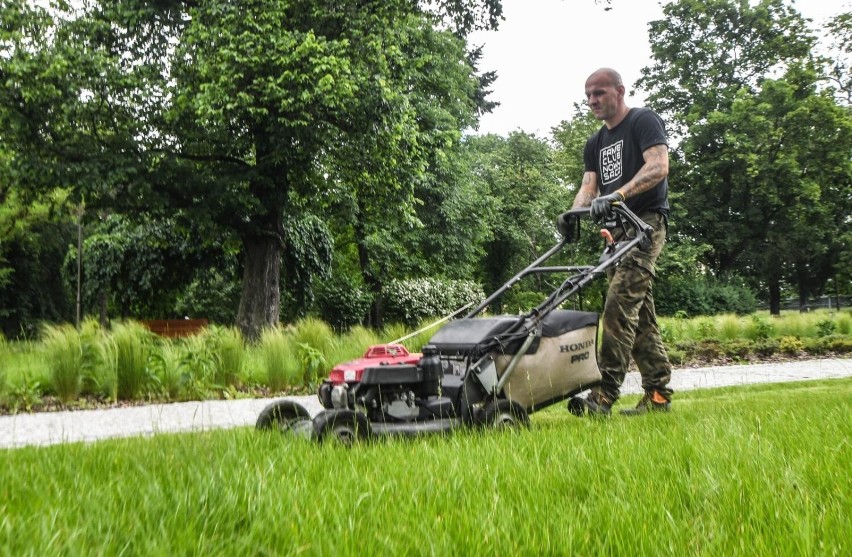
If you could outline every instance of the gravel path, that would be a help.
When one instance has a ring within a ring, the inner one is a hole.
[[[262,409],[275,399],[243,399],[227,401],[199,401],[110,409],[22,414],[0,417],[0,448],[21,447],[31,445],[47,445],[68,442],[89,442],[108,438],[147,435],[170,432],[197,431],[253,425]],[[675,370],[670,386],[676,391],[754,384],[852,377],[852,359],[819,359],[770,364],[723,366]],[[315,396],[289,397],[304,406],[314,415],[323,409]],[[623,388],[625,394],[641,392],[639,373],[630,373]]]

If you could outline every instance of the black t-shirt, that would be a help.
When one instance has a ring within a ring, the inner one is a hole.
[[[610,130],[605,125],[588,140],[584,150],[584,158],[585,170],[595,172],[597,176],[597,185],[601,196],[611,193],[630,181],[644,164],[643,152],[654,145],[668,145],[663,121],[655,112],[644,108],[631,108],[622,122]],[[668,186],[666,177],[652,189],[627,199],[626,203],[628,208],[637,214],[648,211],[653,211],[668,215],[669,207],[667,196]]]

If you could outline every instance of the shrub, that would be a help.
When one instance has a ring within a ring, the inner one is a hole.
[[[745,327],[744,336],[752,340],[765,340],[772,336],[774,329],[771,323],[757,315],[751,315],[751,323]]]
[[[720,338],[723,340],[730,340],[739,339],[741,336],[741,327],[740,318],[735,315],[727,314],[719,317],[718,322],[718,327]]]
[[[718,358],[722,353],[721,345],[719,341],[712,339],[706,339],[699,342],[695,348],[695,352],[697,356],[705,360],[713,360]]]
[[[676,349],[669,349],[667,353],[669,360],[672,365],[680,365],[684,364],[687,360],[687,354],[685,351]]]
[[[845,311],[837,314],[835,321],[836,327],[834,332],[844,335],[848,335],[852,334],[852,315],[849,311]]]
[[[334,335],[332,328],[326,323],[318,318],[310,317],[299,320],[293,325],[291,333],[294,346],[298,348],[296,354],[303,373],[303,378],[306,383],[310,383],[316,380],[317,376],[324,373],[329,364],[328,355],[332,350]]]
[[[824,354],[827,350],[824,342],[824,338],[807,338],[805,339],[801,339],[803,344],[803,348],[806,353],[813,355],[820,355]]]
[[[471,303],[478,303],[485,298],[481,285],[472,281],[424,278],[405,280],[392,280],[383,290],[384,307],[386,320],[400,322],[412,327],[426,319],[448,315]]]
[[[830,336],[822,339],[826,350],[840,354],[852,353],[852,339],[846,336],[836,335]]]
[[[779,348],[784,354],[791,355],[796,355],[804,351],[804,344],[797,337],[791,336],[783,336],[779,342]]]
[[[766,358],[775,355],[779,349],[779,342],[775,339],[770,339],[761,339],[754,342],[753,350],[756,355]]]
[[[751,341],[745,340],[730,340],[722,345],[723,352],[726,356],[740,360],[748,359],[751,353],[753,344]]]
[[[734,313],[742,315],[756,311],[757,301],[752,290],[735,279],[725,282],[702,275],[698,276],[673,276],[669,274],[662,274],[656,282],[654,294],[656,309],[660,315],[673,315],[680,311],[685,312],[689,315],[714,315],[722,313]]]
[[[350,276],[337,274],[317,286],[314,307],[322,319],[333,326],[337,330],[344,330],[364,322],[372,302],[372,296],[363,286],[361,282]]]
[[[836,326],[833,320],[829,319],[825,319],[817,322],[817,329],[819,337],[825,337],[830,335],[835,332]]]

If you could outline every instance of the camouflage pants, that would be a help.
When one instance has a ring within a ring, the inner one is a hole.
[[[655,274],[655,263],[664,245],[666,237],[666,222],[663,216],[657,213],[645,213],[638,216],[653,228],[652,243],[649,251],[643,251],[638,247],[629,252],[616,267],[607,271],[609,284],[604,308],[599,366],[602,374],[601,392],[613,402],[618,399],[620,388],[624,380],[632,356],[642,376],[642,387],[646,392],[655,389],[669,399],[673,391],[667,386],[671,378],[671,367],[661,337],[655,313],[652,285]],[[617,240],[624,235],[621,229],[613,231],[613,237]]]

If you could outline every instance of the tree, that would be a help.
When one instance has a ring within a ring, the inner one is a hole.
[[[556,175],[552,149],[547,141],[516,130],[506,138],[491,134],[480,137],[471,137],[468,141],[477,154],[474,172],[487,186],[494,203],[491,240],[485,244],[485,256],[482,262],[482,278],[486,290],[495,290],[557,241],[555,219],[558,214],[569,209],[573,198]],[[526,285],[527,290],[548,290],[550,286],[544,277],[539,277],[532,286]],[[498,299],[495,311],[502,310]]]
[[[5,175],[31,191],[59,186],[69,188],[75,200],[84,195],[90,207],[160,214],[182,213],[201,229],[229,229],[240,239],[243,266],[242,293],[236,322],[250,339],[279,318],[282,254],[286,248],[285,222],[309,212],[316,199],[369,187],[400,202],[401,213],[411,215],[412,186],[425,171],[431,150],[446,126],[458,126],[455,120],[435,121],[436,129],[420,125],[425,109],[439,106],[454,93],[440,89],[418,92],[418,57],[410,58],[409,45],[438,34],[424,9],[409,1],[253,0],[237,3],[222,0],[149,2],[104,0],[50,12],[19,0],[4,5],[0,75],[8,86],[0,97],[0,125],[4,127],[3,146],[16,154]],[[487,0],[472,4],[447,0],[437,5],[460,36],[473,27],[496,24],[500,16],[499,1]],[[367,180],[338,169],[354,152],[364,159]],[[467,94],[481,97],[481,89],[473,86]]]
[[[53,191],[39,199],[22,198],[19,192],[10,188],[0,187],[0,288],[0,333],[7,337],[28,336],[37,333],[40,322],[47,320],[72,320],[73,314],[70,291],[59,272],[68,246],[75,234],[65,192]]]
[[[723,0],[705,3],[681,0],[663,8],[668,19],[651,23],[655,63],[644,71],[640,83],[652,89],[651,104],[682,124],[682,165],[673,165],[673,172],[681,173],[684,192],[681,205],[688,235],[711,244],[702,260],[719,276],[738,272],[748,274],[767,289],[773,311],[779,310],[782,282],[795,273],[801,294],[820,290],[829,271],[824,258],[830,238],[839,238],[840,223],[830,213],[826,200],[838,199],[848,215],[848,118],[826,94],[817,92],[815,84],[822,78],[809,52],[815,40],[800,16],[781,1],[765,0],[752,7],[748,2]]]
[[[663,19],[651,22],[649,32],[653,63],[644,69],[636,85],[649,92],[648,104],[662,114],[671,125],[684,124],[688,126],[705,118],[709,112],[727,108],[741,89],[755,89],[763,78],[769,77],[780,67],[806,59],[816,41],[800,14],[781,0],[762,0],[756,3],[745,0],[677,0],[663,6]]]

